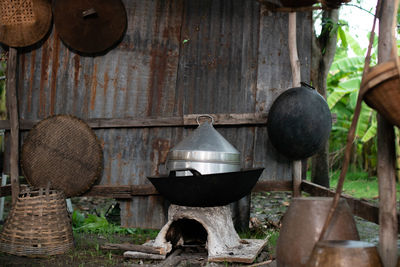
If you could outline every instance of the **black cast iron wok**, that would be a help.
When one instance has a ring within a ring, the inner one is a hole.
[[[207,207],[227,205],[232,202],[236,201],[249,194],[259,178],[264,168],[254,168],[252,169],[246,169],[236,172],[221,173],[202,175],[197,171],[193,169],[186,169],[178,171],[189,171],[194,175],[188,176],[176,176],[176,171],[171,171],[169,176],[159,176],[147,177],[157,190],[161,194],[173,204],[185,206]]]

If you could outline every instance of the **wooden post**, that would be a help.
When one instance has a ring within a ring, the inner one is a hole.
[[[394,130],[392,125],[385,119],[378,114],[378,169],[379,191],[380,202],[379,205],[379,219],[380,223],[379,238],[379,251],[384,267],[395,267],[397,264],[397,227],[396,202],[395,158]],[[395,36],[393,32],[397,23],[397,16],[398,0],[382,0],[381,9],[379,15],[380,20],[379,27],[378,58],[378,63],[382,63],[390,60]]]
[[[296,27],[296,13],[292,11],[289,15],[288,39],[288,43],[290,60],[292,73],[292,81],[293,87],[300,87],[301,78],[300,63],[298,56],[297,48]],[[302,168],[302,164],[301,159],[297,161],[293,161],[292,168],[293,190],[293,197],[301,197],[301,190],[300,186],[301,184]]]
[[[17,95],[17,49],[10,47],[9,50],[9,56],[7,62],[7,77],[6,92],[7,110],[9,115],[10,125],[10,174],[12,190],[12,203],[14,204],[17,199],[19,192],[19,125],[19,121]]]

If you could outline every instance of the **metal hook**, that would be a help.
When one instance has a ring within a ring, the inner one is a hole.
[[[199,115],[196,119],[197,124],[200,125],[199,118],[203,117],[210,118],[211,118],[211,122],[212,126],[214,123],[214,119],[211,115],[207,114],[201,114],[203,115]]]

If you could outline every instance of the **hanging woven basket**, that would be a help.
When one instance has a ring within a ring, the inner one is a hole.
[[[361,91],[364,95],[364,101],[372,108],[376,110],[391,123],[396,126],[400,126],[400,76],[398,59],[393,59],[390,61],[379,64],[368,71],[361,87]]]
[[[51,255],[62,254],[73,247],[73,239],[71,222],[67,212],[64,194],[60,191],[44,189],[34,190],[28,189],[20,194],[15,204],[12,208],[5,223],[2,231],[0,235],[0,251],[19,256],[41,257]]]
[[[352,0],[321,0],[321,1],[323,8],[334,9],[335,9],[339,8],[342,4],[350,2]]]
[[[16,47],[26,47],[34,44],[45,38],[48,32],[50,31],[52,23],[52,16],[51,1],[45,0],[0,0],[0,42],[9,46]]]
[[[311,6],[319,1],[316,0],[282,0],[280,1],[283,7],[297,8],[302,7],[307,7]]]

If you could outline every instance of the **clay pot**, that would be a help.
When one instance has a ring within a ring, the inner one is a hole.
[[[333,198],[321,197],[309,197],[307,198],[293,198],[292,202],[284,216],[282,222],[282,226],[279,237],[277,241],[277,250],[276,254],[278,267],[308,267],[307,263],[313,249],[319,238],[323,226],[332,203]],[[337,208],[330,224],[326,232],[326,240],[359,240],[359,237],[354,219],[346,200],[340,199]]]
[[[338,240],[325,240],[317,243],[315,246],[310,258],[308,265],[310,267],[323,267],[327,266],[332,267],[379,267],[383,266],[380,259],[376,246],[370,243],[360,241]]]

